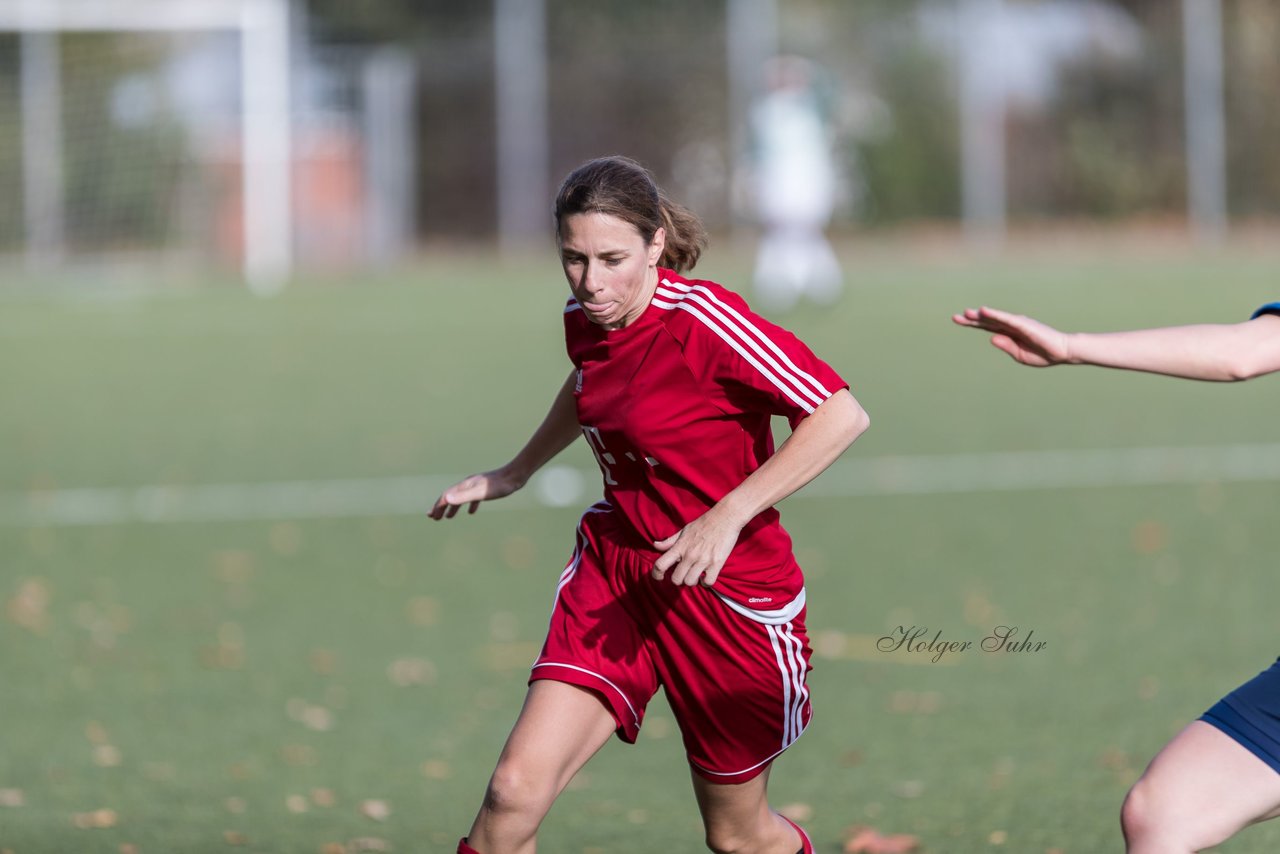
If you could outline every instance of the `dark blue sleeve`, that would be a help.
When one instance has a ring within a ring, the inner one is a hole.
[[[1250,319],[1254,319],[1265,314],[1280,314],[1280,302],[1273,302],[1263,306],[1254,312]]]

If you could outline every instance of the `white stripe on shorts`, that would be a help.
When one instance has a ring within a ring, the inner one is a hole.
[[[561,590],[574,576],[581,562],[586,546],[585,535],[582,530],[582,525],[588,514],[611,512],[613,508],[608,502],[602,500],[587,508],[576,527],[576,537],[575,548],[570,560],[559,579],[553,601],[553,611],[559,600]]]
[[[789,743],[789,737],[792,730],[792,695],[793,681],[789,673],[790,663],[789,656],[784,653],[777,628],[770,625],[765,626],[769,636],[778,666],[782,674],[783,704],[783,727],[782,748],[785,749]]]
[[[595,677],[603,682],[616,692],[622,699],[631,713],[636,727],[640,728],[640,722],[634,708],[625,693],[611,681],[602,675],[578,666],[559,662],[543,662],[534,664],[533,669],[541,667],[560,667],[584,673]]]
[[[782,748],[786,748],[798,738],[803,730],[803,709],[809,694],[804,677],[803,648],[799,639],[795,637],[791,622],[781,627],[766,625],[780,670],[783,682],[783,702],[784,706]]]

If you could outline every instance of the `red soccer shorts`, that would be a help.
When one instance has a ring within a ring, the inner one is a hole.
[[[602,502],[589,509],[580,523],[575,551],[559,582],[548,637],[529,680],[550,679],[589,688],[598,694],[613,713],[620,739],[635,742],[649,701],[662,685],[681,730],[689,763],[703,777],[716,783],[743,783],[759,774],[804,731],[812,715],[806,681],[810,656],[802,607],[792,618],[774,625],[751,618],[743,607],[733,608],[710,588],[677,586],[669,578],[657,582],[649,575],[659,552],[634,546],[611,516],[609,504]]]

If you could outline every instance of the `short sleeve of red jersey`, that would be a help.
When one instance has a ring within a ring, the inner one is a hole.
[[[712,282],[684,281],[664,277],[661,281],[654,301],[688,317],[690,322],[682,323],[684,357],[691,370],[718,405],[727,412],[765,412],[786,417],[793,427],[834,393],[849,384],[793,334],[755,314],[740,296]]]

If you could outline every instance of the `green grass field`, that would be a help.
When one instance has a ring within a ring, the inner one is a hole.
[[[567,369],[559,320],[564,286],[550,251],[517,264],[452,256],[398,276],[306,284],[265,302],[226,286],[118,297],[77,290],[13,291],[0,298],[0,493],[0,708],[0,850],[8,852],[202,852],[447,851],[467,828],[521,698],[579,510],[529,504],[438,524],[409,514],[70,525],[15,517],[25,495],[57,490],[466,474],[502,463],[530,433]],[[1118,808],[1125,790],[1171,734],[1280,653],[1276,625],[1279,482],[1211,482],[1168,485],[789,499],[782,512],[809,578],[815,724],[774,769],[774,804],[807,804],[817,851],[834,854],[854,823],[919,835],[926,853],[1119,851]],[[1258,248],[1208,253],[1041,248],[985,260],[904,245],[850,249],[848,297],[836,311],[802,310],[781,319],[847,376],[874,423],[848,457],[1280,442],[1280,396],[1275,378],[1229,387],[1066,367],[1042,373],[1019,367],[947,318],[956,309],[983,302],[1032,313],[1070,329],[1236,320],[1280,293],[1280,253]],[[631,853],[700,851],[700,828],[674,723],[658,697],[636,747],[610,743],[558,803],[543,828],[541,851]],[[975,642],[1003,623],[1048,643],[1039,653],[958,653],[939,662],[875,652],[874,639],[906,624]],[[1221,851],[1270,852],[1280,847],[1280,824],[1249,829]],[[746,264],[721,248],[697,272],[732,285],[745,281]],[[582,443],[558,462],[592,471]]]

